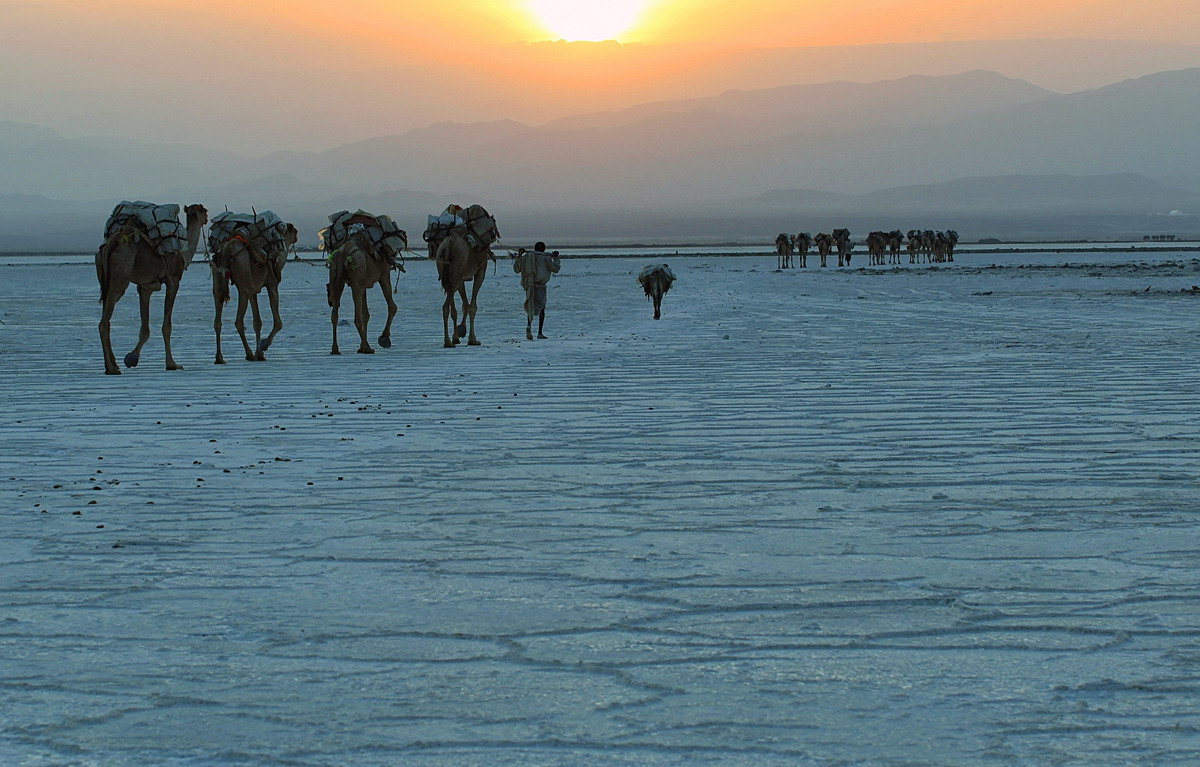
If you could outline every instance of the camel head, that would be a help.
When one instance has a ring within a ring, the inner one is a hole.
[[[188,224],[191,225],[193,221],[197,221],[201,227],[208,223],[208,213],[206,208],[201,204],[192,204],[187,206],[184,210],[187,218]]]
[[[284,241],[287,247],[295,245],[298,240],[298,229],[292,224],[287,222],[284,233]]]

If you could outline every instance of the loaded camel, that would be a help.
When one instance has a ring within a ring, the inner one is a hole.
[[[868,250],[869,265],[873,266],[878,265],[883,265],[884,261],[884,255],[887,248],[888,237],[888,233],[880,231],[874,231],[869,233],[866,241]]]
[[[827,265],[827,259],[834,246],[834,241],[831,235],[824,233],[819,233],[813,238],[813,242],[817,249],[820,256],[820,266],[824,269]]]
[[[648,298],[653,302],[654,310],[654,319],[658,321],[661,317],[661,304],[662,298],[670,289],[676,278],[674,273],[667,264],[646,267],[639,275],[638,280]]]
[[[331,355],[340,355],[337,334],[341,295],[346,285],[350,287],[354,305],[354,323],[360,337],[360,345],[356,352],[362,354],[375,354],[367,339],[369,315],[367,291],[378,283],[388,308],[388,316],[383,330],[378,339],[379,346],[386,349],[392,346],[390,335],[392,324],[398,309],[392,294],[391,274],[393,270],[405,271],[403,265],[396,262],[383,246],[374,244],[367,230],[361,230],[351,234],[334,248],[329,257],[329,282],[327,286],[327,301],[331,308],[332,338]],[[407,236],[401,230],[399,234],[407,245]]]
[[[207,211],[202,205],[194,204],[185,208],[187,231],[186,252],[176,251],[161,254],[144,226],[136,220],[128,220],[113,231],[98,251],[95,259],[102,307],[99,329],[106,375],[121,374],[110,343],[111,318],[116,306],[131,282],[137,285],[140,303],[141,325],[138,343],[124,358],[125,366],[131,368],[138,365],[142,348],[149,338],[150,299],[153,293],[166,286],[162,330],[167,371],[183,369],[173,358],[170,344],[173,308],[182,276],[194,256],[200,241],[202,230],[208,219]]]
[[[793,251],[793,244],[791,239],[787,233],[780,233],[775,240],[776,252],[778,256],[778,269],[784,269],[791,268],[791,263]]]
[[[465,335],[468,339],[468,345],[481,345],[475,333],[475,319],[478,307],[478,296],[486,275],[487,264],[495,259],[489,245],[500,237],[495,221],[481,205],[473,205],[461,212],[466,225],[454,229],[437,245],[435,253],[438,274],[445,296],[443,306],[444,348],[454,348]],[[455,301],[455,293],[461,297],[463,308],[461,325]],[[472,293],[468,300],[466,289],[466,282],[472,282]],[[450,333],[451,320],[453,320],[454,334]]]
[[[238,289],[238,304],[235,325],[243,345],[246,361],[263,361],[267,350],[283,326],[279,308],[279,287],[288,249],[298,241],[298,232],[294,225],[280,223],[283,228],[282,238],[271,243],[267,252],[261,249],[247,238],[246,234],[237,231],[217,248],[211,263],[215,309],[214,329],[216,336],[216,349],[215,364],[226,364],[222,351],[221,339],[223,306],[230,300],[230,281]],[[261,338],[262,322],[257,296],[265,287],[267,291],[273,319],[273,329],[265,339]],[[244,320],[248,303],[252,308],[256,347],[252,352],[246,336]]]
[[[832,237],[838,252],[838,267],[850,266],[851,257],[854,248],[854,244],[850,236],[850,230],[843,228],[833,230]]]
[[[887,234],[887,243],[889,255],[888,263],[892,265],[899,265],[902,263],[900,254],[904,239],[903,233],[898,230],[893,230]]]
[[[806,268],[806,263],[807,255],[813,243],[813,239],[807,232],[800,232],[793,239],[794,249],[798,257],[799,267]]]

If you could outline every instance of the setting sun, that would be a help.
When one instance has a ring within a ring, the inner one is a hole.
[[[647,5],[647,0],[607,0],[600,2],[593,0],[527,0],[530,10],[550,34],[561,39],[576,41],[592,41],[617,40],[637,24]]]

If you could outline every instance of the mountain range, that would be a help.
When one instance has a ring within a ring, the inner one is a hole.
[[[362,207],[391,213],[413,230],[450,200],[479,200],[537,232],[539,219],[606,222],[615,235],[625,222],[651,228],[666,215],[700,223],[718,218],[875,214],[911,216],[1057,214],[1148,216],[1169,213],[1199,213],[1200,68],[1165,72],[1078,93],[1060,94],[993,72],[975,71],[941,77],[913,76],[871,83],[839,82],[729,91],[705,98],[661,101],[531,125],[511,120],[464,124],[446,123],[315,152],[279,152],[253,157],[186,146],[107,139],[67,139],[44,127],[0,121],[0,251],[36,247],[25,223],[38,210],[52,210],[50,199],[93,201],[83,207],[95,219],[123,197],[202,201],[211,208],[270,207],[310,232],[334,208]],[[63,221],[80,212],[80,206],[63,204]],[[630,232],[627,237],[647,237],[652,231]]]

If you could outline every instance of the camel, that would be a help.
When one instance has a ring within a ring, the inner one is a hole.
[[[919,231],[910,229],[907,235],[908,239],[907,249],[909,254],[910,264],[915,264],[919,263],[921,247],[921,235]]]
[[[953,252],[958,240],[958,233],[952,230],[945,232],[927,233],[930,243],[930,247],[934,261],[938,263],[953,262]]]
[[[780,233],[775,240],[776,252],[779,258],[778,265],[779,270],[790,268],[791,264],[793,249],[793,245],[790,237],[785,233]]]
[[[137,285],[140,303],[141,325],[138,343],[124,358],[125,367],[132,368],[138,365],[142,348],[150,336],[149,318],[151,295],[162,287],[166,287],[162,330],[167,370],[181,370],[182,366],[174,360],[170,344],[173,308],[182,276],[195,254],[201,238],[201,232],[208,219],[207,211],[201,204],[186,206],[187,238],[186,252],[160,253],[142,225],[135,221],[128,221],[112,232],[98,251],[95,259],[102,307],[99,329],[106,375],[119,375],[121,371],[117,364],[111,345],[111,318],[116,306],[131,282]]]
[[[945,253],[949,262],[954,262],[954,250],[959,239],[959,234],[953,230],[947,230],[946,235]]]
[[[239,298],[235,324],[244,348],[246,361],[263,361],[267,350],[283,326],[279,310],[279,287],[288,249],[298,241],[298,230],[289,222],[285,227],[282,241],[274,244],[271,251],[265,253],[248,241],[244,235],[236,234],[225,241],[213,258],[211,264],[215,310],[214,328],[216,336],[216,351],[215,364],[226,364],[222,351],[221,339],[223,306],[230,300],[230,281],[237,287]],[[273,319],[273,327],[266,339],[261,338],[262,323],[257,296],[265,287],[267,291]],[[256,349],[252,352],[246,336],[244,320],[248,304],[252,307]]]
[[[638,279],[644,290],[646,296],[654,303],[654,319],[658,321],[661,317],[661,299],[670,289],[676,277],[667,264],[662,264],[655,266],[649,266],[642,270]]]
[[[932,255],[934,263],[941,263],[945,261],[946,257],[945,247],[946,243],[945,235],[941,232],[937,232],[932,239]]]
[[[833,240],[836,245],[838,253],[838,266],[841,267],[850,265],[851,258],[854,247],[854,243],[851,239],[849,229],[835,229],[832,234]]]
[[[887,234],[887,243],[889,254],[888,263],[892,265],[901,265],[901,252],[900,254],[904,239],[903,233],[899,230],[893,230]]]
[[[444,348],[454,348],[462,337],[469,334],[468,345],[476,346],[480,344],[475,332],[475,320],[478,304],[478,295],[485,278],[488,262],[494,258],[489,247],[478,244],[473,244],[462,231],[455,230],[440,243],[436,252],[438,275],[446,297],[443,306]],[[458,324],[458,314],[455,304],[455,292],[461,296],[463,307],[463,324]],[[466,282],[473,282],[471,297],[468,301],[466,290]],[[449,329],[453,317],[454,334],[452,339]]]
[[[883,265],[884,261],[884,255],[887,245],[887,233],[880,231],[874,231],[869,233],[867,239],[867,243],[869,259],[869,265]]]
[[[797,254],[800,268],[806,268],[806,263],[807,255],[813,243],[813,239],[808,233],[802,232],[796,235],[793,239],[795,253]]]
[[[826,233],[818,233],[813,239],[813,244],[817,247],[820,258],[820,266],[824,269],[827,265],[827,259],[834,245],[834,241],[832,236]]]
[[[360,345],[356,353],[375,354],[367,339],[369,315],[367,291],[378,283],[388,307],[388,317],[377,343],[384,349],[392,348],[390,332],[398,308],[392,294],[391,274],[394,269],[404,271],[403,265],[397,263],[383,251],[382,246],[374,245],[367,231],[360,231],[346,238],[329,256],[330,277],[327,286],[327,301],[331,308],[332,338],[331,355],[341,355],[337,336],[341,295],[346,285],[350,287],[354,305],[354,324],[360,336]]]
[[[927,264],[933,260],[936,238],[935,233],[931,230],[925,230],[921,235],[921,249]]]

